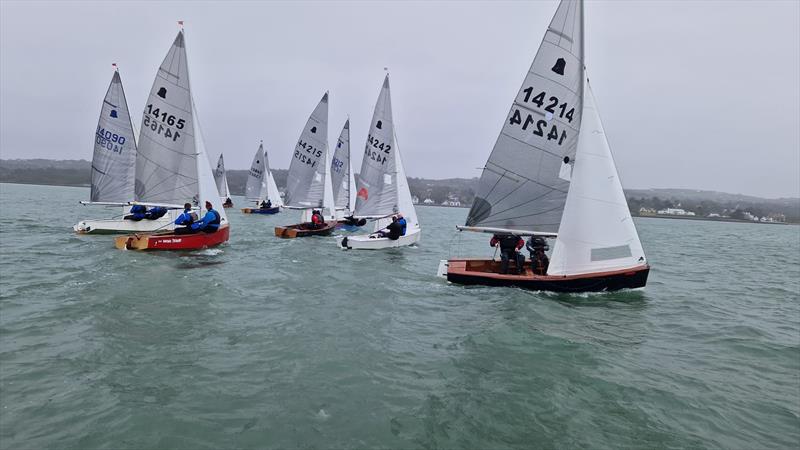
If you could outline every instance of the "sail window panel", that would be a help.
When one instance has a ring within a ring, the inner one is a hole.
[[[624,258],[628,258],[632,256],[632,253],[629,245],[600,248],[591,248],[591,262],[610,260]]]

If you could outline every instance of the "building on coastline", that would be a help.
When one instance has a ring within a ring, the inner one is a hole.
[[[666,208],[658,211],[657,210],[657,214],[662,215],[688,216],[695,216],[696,214],[691,211],[687,211],[681,208]]]

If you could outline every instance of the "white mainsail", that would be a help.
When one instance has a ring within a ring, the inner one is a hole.
[[[583,120],[572,175],[572,179],[548,271],[548,275],[571,275],[632,267],[646,262],[644,252],[630,212],[590,85],[587,78],[583,108]]]
[[[334,152],[331,167],[331,180],[336,209],[343,212],[344,216],[348,215],[353,211],[354,205],[354,179],[352,171],[352,167],[350,149],[349,118],[345,123],[338,139],[336,148]]]
[[[200,131],[190,86],[184,33],[181,29],[177,35],[155,78],[143,115],[136,169],[136,195],[143,203],[172,204],[179,205],[189,201],[200,208],[202,215],[205,209],[204,202],[209,201],[219,213],[223,224],[227,222],[226,214],[219,204],[219,193],[214,180],[213,173]]]
[[[300,209],[323,208],[328,209],[328,213],[331,217],[334,213],[332,189],[328,172],[330,161],[328,155],[327,143],[328,121],[328,93],[326,92],[309,118],[295,147],[287,178],[287,189],[285,203],[287,207]]]
[[[230,197],[230,193],[224,164],[223,154],[220,154],[218,161],[217,166],[214,172],[214,176],[220,198],[224,201]]]
[[[265,169],[265,173],[267,189],[267,199],[270,200],[273,206],[283,207],[284,205],[279,191],[270,167],[268,154],[265,150],[264,155]]]
[[[136,161],[136,144],[131,119],[119,72],[115,70],[103,102],[95,136],[95,142],[92,163],[90,201],[95,202],[125,202],[136,200],[134,188]]]
[[[376,230],[382,228],[388,222],[387,216],[401,212],[406,219],[408,230],[420,227],[409,189],[396,139],[392,114],[389,78],[388,73],[384,80],[374,111],[358,181],[357,195],[354,216],[362,218],[385,218],[376,222]]]
[[[261,143],[258,148],[251,163],[251,167],[248,174],[245,191],[245,196],[248,201],[259,203],[265,199],[267,195],[267,184],[265,179],[265,175],[267,171],[266,167],[265,158],[263,147],[263,143]]]
[[[526,77],[515,99],[481,176],[475,199],[466,222],[468,227],[499,228],[522,231],[557,232],[560,225],[569,186],[569,177],[574,161],[581,121],[583,89],[583,0],[562,0],[552,20]]]

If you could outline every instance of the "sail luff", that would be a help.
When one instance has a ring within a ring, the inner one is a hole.
[[[525,79],[514,101],[481,176],[475,200],[467,218],[466,226],[557,232],[569,188],[569,176],[574,162],[582,112],[583,44],[583,0],[562,0],[552,19]]]

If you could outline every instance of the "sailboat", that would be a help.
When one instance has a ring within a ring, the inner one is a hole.
[[[363,219],[356,219],[352,218],[355,204],[355,194],[356,190],[351,158],[350,147],[349,118],[345,123],[338,139],[336,148],[334,152],[331,164],[331,179],[335,206],[336,218],[338,222],[337,227],[349,230],[357,230],[359,226],[362,226],[367,222]]]
[[[413,203],[395,133],[392,112],[388,73],[384,80],[374,111],[358,181],[357,197],[353,217],[360,219],[375,220],[374,234],[344,237],[340,242],[341,246],[348,249],[380,249],[407,246],[417,243],[421,236],[421,229]],[[379,235],[378,231],[384,229],[392,220],[392,216],[402,215],[407,222],[405,234],[394,240]]]
[[[219,195],[201,132],[190,84],[184,33],[181,28],[157,73],[144,110],[139,143],[135,183],[137,196],[140,204],[180,209],[189,201],[197,210],[201,218],[206,212],[205,202],[219,206]],[[178,234],[171,232],[116,237],[115,244],[117,248],[136,250],[180,250],[199,249],[218,245],[228,241],[230,229],[224,208],[214,208],[218,213],[220,221],[218,230],[210,233]]]
[[[271,178],[271,174],[267,168],[266,157],[262,142],[259,146],[254,156],[248,175],[245,192],[246,200],[256,203],[256,207],[251,208],[249,207],[241,209],[244,214],[274,214],[279,212],[279,207],[275,202],[274,197],[271,197],[268,187],[268,178]],[[261,208],[260,203],[268,199],[273,206],[266,208]],[[277,201],[281,198],[278,196]]]
[[[336,226],[333,192],[329,173],[330,161],[328,155],[327,135],[328,129],[328,93],[326,92],[310,116],[295,147],[288,174],[285,207],[303,210],[302,223],[275,228],[276,237],[291,238],[330,234]],[[325,219],[324,223],[316,228],[309,223],[313,210],[319,210]]]
[[[233,203],[230,199],[230,193],[224,162],[223,154],[220,154],[216,168],[214,172],[214,178],[224,208],[228,208],[233,207]]]
[[[120,208],[118,217],[110,219],[88,219],[79,221],[73,228],[78,234],[105,234],[153,231],[171,223],[174,219],[169,215],[153,220],[148,219],[137,221],[123,219],[129,207],[129,202],[136,200],[134,184],[137,150],[135,136],[123,87],[118,69],[114,63],[114,72],[102,104],[101,111],[94,137],[94,149],[91,168],[91,180],[90,201],[82,201],[81,204]]]
[[[528,263],[520,275],[500,274],[500,263],[492,259],[453,259],[440,262],[439,273],[453,283],[517,287],[535,290],[566,292],[610,291],[645,286],[650,267],[647,263],[635,226],[632,220],[591,88],[586,77],[583,54],[583,0],[562,0],[552,20],[530,69],[506,119],[499,137],[482,173],[476,197],[465,224],[458,230],[534,237],[555,240],[549,266],[544,274],[534,274]]]

